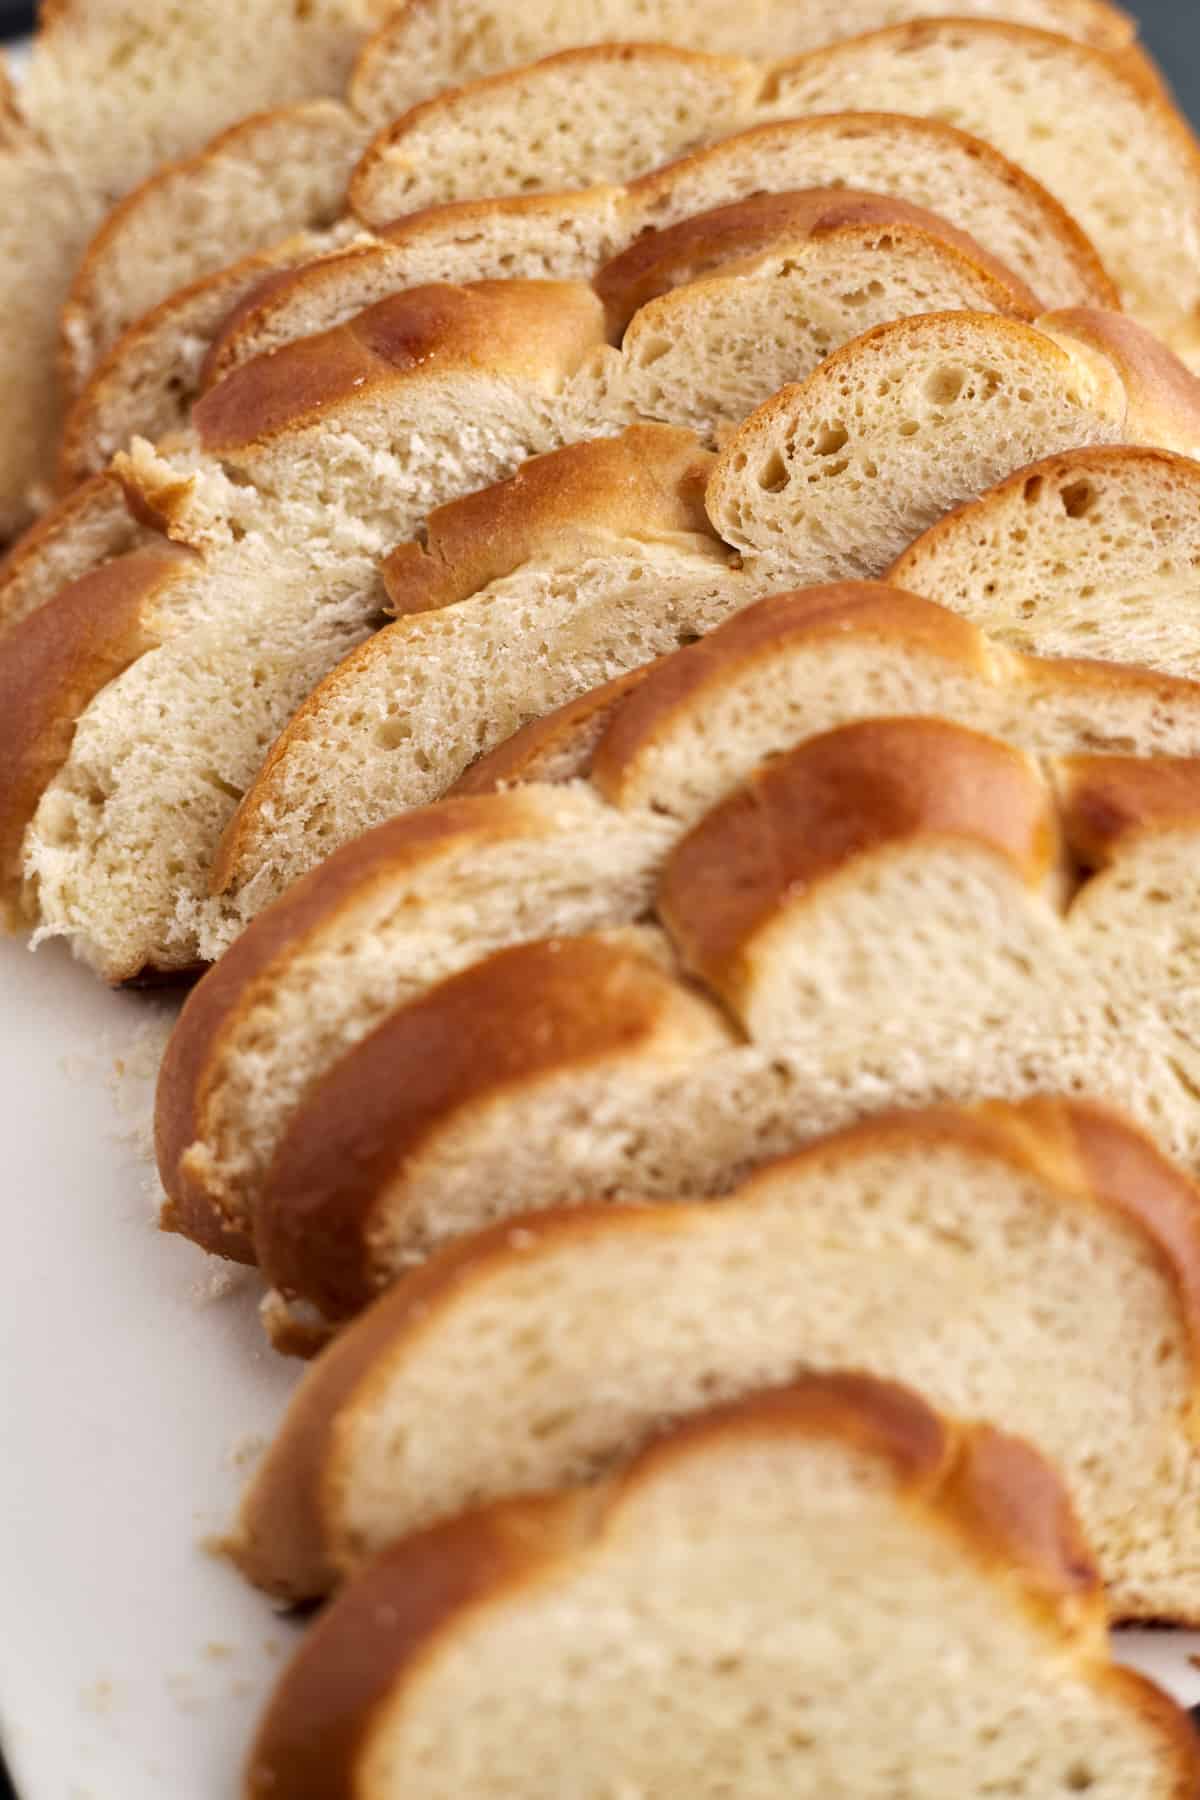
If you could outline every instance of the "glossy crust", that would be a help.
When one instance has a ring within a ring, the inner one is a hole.
[[[405,1681],[428,1651],[484,1606],[514,1604],[551,1569],[600,1554],[625,1505],[697,1456],[743,1454],[755,1442],[831,1440],[875,1460],[905,1506],[923,1514],[931,1531],[949,1533],[997,1584],[997,1604],[1025,1608],[1061,1655],[1071,1652],[1077,1669],[1123,1702],[1161,1737],[1164,1800],[1191,1800],[1200,1790],[1200,1765],[1189,1721],[1158,1689],[1109,1663],[1098,1576],[1061,1482],[1031,1448],[986,1426],[960,1425],[939,1416],[908,1389],[856,1375],[815,1376],[690,1421],[645,1450],[620,1473],[589,1488],[496,1505],[403,1541],[370,1565],[321,1616],[278,1686],[253,1748],[244,1792],[252,1800],[365,1800],[362,1772],[374,1721],[403,1702]]]
[[[1200,379],[1146,329],[1124,315],[1093,308],[1071,308],[1043,315],[1037,326],[1071,348],[1100,353],[1116,369],[1128,397],[1128,436],[1192,453],[1200,446]]]
[[[687,966],[726,997],[740,986],[743,963],[757,933],[779,918],[792,901],[805,902],[818,884],[830,881],[870,855],[913,841],[958,841],[982,846],[1008,861],[1019,879],[1034,890],[1042,888],[1059,857],[1052,801],[1031,759],[1010,746],[936,718],[894,720],[871,720],[830,731],[769,763],[738,791],[710,811],[669,856],[659,885],[658,910]]]
[[[1117,756],[1078,756],[1055,759],[1054,768],[1067,842],[1077,860],[1091,870],[1105,869],[1135,837],[1169,831],[1193,831],[1200,823],[1200,758],[1140,759]]]
[[[351,1473],[343,1467],[344,1421],[372,1409],[374,1394],[402,1380],[406,1358],[443,1319],[452,1317],[464,1290],[508,1267],[520,1267],[566,1243],[620,1243],[645,1232],[685,1235],[713,1204],[753,1209],[757,1192],[785,1175],[838,1166],[881,1150],[901,1153],[955,1143],[982,1160],[1005,1162],[1060,1195],[1064,1205],[1094,1205],[1114,1210],[1153,1242],[1178,1297],[1185,1327],[1200,1370],[1200,1196],[1194,1186],[1141,1133],[1104,1107],[1078,1101],[1039,1099],[1016,1105],[997,1103],[881,1116],[816,1142],[769,1166],[723,1201],[639,1207],[612,1204],[561,1208],[520,1216],[450,1244],[423,1266],[401,1277],[325,1350],[307,1373],[245,1498],[231,1552],[248,1579],[284,1600],[303,1601],[330,1591],[348,1571],[337,1495]],[[1196,1411],[1200,1417],[1200,1373]]]
[[[892,246],[933,245],[994,284],[997,309],[1034,318],[1041,309],[1033,292],[1004,264],[969,235],[928,210],[896,198],[849,190],[813,189],[803,191],[761,194],[697,215],[661,231],[647,233],[598,271],[594,283],[613,331],[622,331],[640,307],[683,284],[716,273],[729,264],[783,247],[839,239],[869,255],[882,233],[892,239]]]
[[[206,1106],[214,1071],[219,1065],[224,1037],[254,1005],[262,984],[286,979],[288,968],[316,926],[335,916],[342,906],[386,882],[397,867],[408,868],[472,841],[484,844],[508,833],[536,828],[539,815],[516,794],[485,803],[475,800],[451,802],[393,820],[342,848],[260,914],[191,993],[170,1040],[159,1075],[155,1121],[157,1165],[167,1197],[163,1226],[183,1233],[213,1253],[251,1263],[255,1256],[245,1219],[232,1219],[206,1183],[203,1170],[185,1156],[190,1146],[206,1135]]]
[[[0,918],[15,929],[21,920],[22,848],[24,834],[44,790],[68,757],[77,717],[96,693],[157,642],[154,610],[158,599],[192,570],[191,557],[165,546],[131,553],[106,564],[74,583],[6,632],[0,650],[0,764],[5,772],[0,788]]]
[[[518,376],[551,386],[574,371],[587,353],[604,341],[601,309],[591,289],[580,283],[513,281],[454,286],[442,283],[411,289],[382,302],[335,329],[294,343],[240,367],[202,397],[193,410],[193,422],[201,447],[215,455],[241,449],[316,422],[352,401],[383,393],[414,376],[468,369],[497,377]]]
[[[270,1282],[288,1296],[310,1299],[329,1319],[345,1319],[359,1310],[392,1274],[375,1248],[380,1199],[447,1119],[552,1073],[601,1067],[609,1058],[638,1059],[665,1069],[699,1055],[727,1035],[718,1016],[641,950],[620,939],[596,935],[566,940],[545,940],[501,951],[449,979],[391,1015],[314,1084],[280,1144],[253,1222],[259,1264]]]
[[[592,534],[648,540],[685,535],[701,536],[722,548],[709,523],[704,504],[706,482],[716,460],[689,431],[664,425],[633,425],[616,437],[587,440],[526,461],[512,478],[446,504],[430,514],[422,540],[403,544],[382,565],[392,613],[398,616],[446,607],[469,597],[529,561],[571,551],[580,538]]]

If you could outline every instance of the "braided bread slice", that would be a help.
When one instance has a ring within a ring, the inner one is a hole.
[[[506,282],[409,290],[336,329],[243,366],[210,391],[195,411],[195,432],[174,447],[141,447],[118,465],[142,516],[157,516],[172,537],[206,551],[194,602],[203,633],[196,646],[177,636],[149,668],[132,668],[91,710],[45,811],[32,861],[43,921],[78,937],[85,952],[109,976],[194,963],[219,809],[247,785],[273,737],[315,682],[371,624],[381,600],[373,559],[419,525],[430,508],[556,444],[611,432],[642,414],[735,420],[788,370],[815,362],[825,334],[857,330],[864,311],[931,302],[939,293],[1026,309],[1025,290],[942,223],[893,203],[840,201],[834,229],[818,230],[830,202],[808,202],[807,224],[780,227],[777,243],[792,247],[664,295],[632,319],[621,352],[605,347],[603,313],[595,291],[580,284]],[[658,574],[695,573],[707,596],[723,550]],[[679,641],[659,635],[625,652],[625,667]],[[683,346],[645,372],[663,330]],[[593,657],[574,678],[584,688],[611,672]],[[566,696],[552,688],[529,709],[543,710]],[[692,630],[716,621],[709,601]]]
[[[1051,305],[1117,305],[1117,297],[1092,248],[1058,203],[993,149],[938,121],[853,114],[790,121],[749,131],[621,189],[600,188],[563,196],[533,196],[432,209],[401,221],[378,238],[361,232],[352,249],[341,248],[343,228],[247,259],[171,297],[123,334],[91,376],[63,427],[62,476],[67,484],[98,468],[137,434],[155,438],[185,425],[205,364],[206,384],[255,355],[334,326],[405,287],[438,281],[520,277],[561,279],[590,276],[604,259],[626,248],[641,234],[750,195],[835,185],[881,193],[924,207],[974,235]],[[289,281],[276,271],[302,262],[306,265]]]
[[[1200,762],[1086,758],[1037,765],[1012,747],[943,720],[910,718],[846,725],[778,758],[708,814],[670,854],[657,881],[655,958],[675,955],[700,988],[684,986],[662,961],[600,939],[553,939],[498,952],[397,1009],[304,1090],[254,1203],[253,1239],[260,1264],[278,1288],[335,1321],[353,1314],[414,1257],[511,1211],[612,1196],[672,1197],[726,1191],[754,1163],[887,1106],[1078,1091],[1121,1105],[1191,1172],[1200,1166],[1193,939]],[[1073,848],[1097,870],[1072,893],[1062,859]],[[672,1019],[686,999],[696,1023],[679,1038]],[[647,1024],[627,1029],[635,993]]]
[[[782,1792],[870,1800],[905,1792],[939,1800],[991,1789],[1029,1800],[1087,1790],[1098,1800],[1189,1800],[1200,1774],[1188,1719],[1142,1678],[1110,1665],[1100,1582],[1061,1481],[1030,1447],[990,1426],[953,1424],[905,1389],[840,1372],[746,1399],[681,1427],[594,1486],[496,1505],[395,1545],[337,1599],[303,1642],[274,1695],[251,1755],[245,1793],[257,1800],[392,1800],[628,1793],[773,1800]]]
[[[313,1083],[398,1004],[505,942],[635,920],[650,906],[665,865],[687,831],[761,764],[828,728],[883,714],[936,714],[989,729],[1028,749],[1052,755],[1101,746],[1128,748],[1152,757],[1198,751],[1200,687],[1127,669],[1016,657],[994,647],[966,623],[898,590],[864,585],[772,597],[742,612],[700,643],[665,659],[617,704],[605,694],[608,717],[598,744],[584,734],[592,780],[561,788],[529,787],[486,799],[454,799],[395,820],[348,845],[255,921],[190,998],[164,1064],[159,1093],[159,1165],[175,1225],[211,1248],[247,1257],[251,1212],[289,1120]],[[585,765],[573,719],[537,728],[558,744],[565,774],[583,774]]]
[[[1200,1447],[1196,1436],[1200,1310],[1200,1195],[1142,1136],[1113,1115],[1082,1101],[1041,1100],[886,1116],[822,1141],[749,1177],[726,1201],[651,1207],[594,1206],[530,1215],[464,1240],[398,1282],[322,1356],[303,1384],[243,1504],[237,1561],[252,1580],[293,1601],[322,1594],[391,1541],[478,1503],[566,1484],[635,1451],[659,1425],[804,1371],[850,1367],[913,1384],[942,1407],[1000,1420],[1035,1443],[1065,1472],[1107,1582],[1115,1618],[1200,1619]]]
[[[365,154],[350,185],[351,206],[368,225],[382,225],[417,207],[539,188],[546,192],[596,179],[629,180],[670,155],[724,134],[774,119],[853,108],[943,117],[995,146],[1034,176],[1080,220],[1130,310],[1184,353],[1197,350],[1200,267],[1191,232],[1175,225],[1200,215],[1200,148],[1153,75],[1137,55],[1099,51],[1028,27],[982,20],[934,19],[852,39],[768,69],[740,59],[626,46],[567,52],[526,69],[491,77],[415,109],[382,132]]]
[[[674,645],[679,631],[702,631],[771,587],[876,574],[925,523],[1055,442],[1082,442],[1156,431],[1180,444],[1200,440],[1200,385],[1169,358],[1159,383],[1152,344],[1130,326],[1149,357],[1144,369],[1127,364],[1118,390],[1081,344],[1077,356],[1053,319],[1036,330],[1016,322],[946,314],[883,327],[829,358],[806,382],[768,402],[733,436],[709,481],[707,509],[721,537],[743,551],[744,566],[700,590],[674,580],[629,588],[642,553],[611,559],[604,571],[606,600],[556,543],[563,512],[535,556],[509,562],[499,583],[465,565],[451,590],[430,596],[421,548],[403,547],[386,564],[392,607],[403,615],[334,670],[288,727],[245,800],[217,868],[217,886],[247,893],[226,916],[245,921],[264,900],[338,844],[403,808],[437,799],[474,758],[531,717]],[[450,510],[458,541],[489,539],[494,501],[482,496]],[[1197,670],[1186,621],[1173,667]],[[1114,653],[1130,657],[1115,626],[1106,641]],[[204,946],[213,952],[229,941],[227,923]],[[551,483],[567,465],[550,458],[543,475]],[[636,604],[637,639],[629,641],[630,592]],[[445,609],[434,617],[414,617],[434,600]],[[677,366],[683,348],[650,368]],[[704,282],[677,297],[708,292]]]

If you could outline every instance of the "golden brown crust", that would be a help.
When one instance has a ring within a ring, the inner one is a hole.
[[[204,1135],[206,1099],[219,1070],[225,1038],[254,1005],[261,983],[278,981],[315,928],[326,924],[352,898],[361,899],[373,885],[424,856],[436,856],[467,838],[485,842],[496,834],[523,826],[530,814],[519,795],[495,797],[486,803],[475,800],[450,801],[394,819],[346,845],[291,888],[254,920],[191,993],[169,1042],[159,1076],[155,1123],[157,1164],[166,1195],[164,1226],[188,1236],[207,1250],[241,1261],[253,1261],[253,1244],[244,1220],[231,1219],[185,1152]]]
[[[421,1659],[489,1604],[502,1606],[555,1567],[597,1552],[619,1527],[621,1514],[662,1476],[675,1476],[694,1457],[758,1444],[828,1440],[878,1462],[906,1506],[922,1511],[931,1529],[951,1532],[968,1554],[977,1557],[1006,1603],[1026,1609],[1061,1655],[1073,1649],[1079,1676],[1115,1696],[1158,1734],[1170,1800],[1193,1800],[1200,1788],[1200,1761],[1187,1717],[1152,1686],[1111,1665],[1104,1640],[1099,1579],[1060,1479],[1029,1446],[982,1426],[962,1425],[940,1416],[911,1390],[859,1374],[809,1377],[713,1411],[665,1434],[615,1475],[590,1487],[491,1506],[405,1539],[374,1560],[327,1608],[281,1680],[261,1726],[250,1761],[246,1791],[250,1800],[355,1800],[375,1718],[394,1711]]]
[[[616,437],[586,440],[526,461],[512,478],[443,505],[429,516],[423,542],[403,543],[384,561],[383,572],[392,611],[398,616],[445,607],[467,598],[524,563],[558,553],[570,554],[583,536],[607,534],[646,541],[682,535],[701,535],[723,549],[708,520],[704,504],[706,482],[715,460],[689,431],[664,424],[633,425]]]
[[[193,411],[193,424],[202,447],[215,455],[249,447],[289,429],[300,429],[369,391],[383,391],[415,375],[455,370],[552,382],[573,372],[589,351],[604,341],[601,309],[591,289],[582,283],[516,281],[426,285],[392,296],[330,331],[295,341],[238,368],[200,399]]]
[[[1191,455],[1200,447],[1200,379],[1144,327],[1122,314],[1093,308],[1073,308],[1055,311],[1038,319],[1038,327],[1061,341],[1082,346],[1085,351],[1098,352],[1117,370],[1128,399],[1126,435],[1130,440],[1146,440]]]
[[[157,641],[154,626],[155,602],[166,590],[191,573],[191,558],[166,546],[127,554],[81,578],[5,633],[0,658],[0,763],[6,772],[0,787],[0,915],[14,925],[18,922],[22,881],[22,845],[26,829],[45,790],[68,756],[78,717],[95,695]]]
[[[1200,823],[1200,758],[1145,758],[1093,755],[1058,758],[1053,765],[1058,791],[1064,837],[1074,858],[1091,871],[1105,868],[1133,837],[1162,830],[1193,829]]]
[[[591,774],[595,750],[633,692],[654,672],[673,660],[669,655],[635,669],[598,688],[589,690],[551,713],[535,719],[467,769],[449,791],[453,794],[488,794],[509,786],[532,782],[564,782]]]
[[[679,286],[716,273],[730,263],[773,251],[838,237],[850,240],[868,254],[885,235],[895,247],[911,242],[936,244],[994,284],[998,308],[1033,319],[1039,310],[1036,297],[1024,282],[973,238],[934,213],[903,200],[849,189],[811,189],[792,192],[762,193],[691,217],[663,230],[647,232],[598,271],[594,283],[612,330],[620,333],[642,306]]]
[[[744,787],[709,812],[667,859],[658,894],[657,908],[688,966],[724,994],[737,984],[746,948],[765,923],[776,918],[792,897],[805,896],[865,855],[915,839],[971,841],[1007,859],[1020,881],[1040,889],[1057,859],[1057,837],[1051,799],[1030,759],[1010,746],[939,719],[868,720],[823,734],[761,769]]]
[[[626,804],[647,750],[671,731],[679,716],[704,710],[707,694],[745,679],[757,666],[771,664],[791,644],[801,646],[860,637],[877,642],[890,642],[938,656],[986,680],[992,679],[992,655],[984,635],[968,621],[931,602],[879,582],[846,582],[770,595],[734,615],[702,640],[662,660],[618,709],[594,754],[591,776],[598,790],[615,805]]]
[[[333,268],[380,256],[383,246],[371,244],[348,247],[334,255],[314,257],[304,263],[270,267],[264,262],[264,271],[230,308],[208,348],[200,370],[197,390],[203,394],[246,359],[245,344],[283,297],[304,289],[316,269],[325,275]]]
[[[0,628],[17,621],[57,594],[62,587],[86,574],[99,561],[126,553],[144,541],[145,533],[129,511],[120,484],[108,473],[94,476],[46,513],[18,539],[0,562]]]
[[[373,1237],[383,1196],[433,1132],[479,1099],[500,1097],[510,1084],[523,1088],[544,1072],[582,1071],[614,1057],[656,1056],[685,1029],[698,1054],[718,1029],[711,1011],[645,955],[601,935],[523,944],[497,953],[446,980],[389,1017],[315,1083],[304,1106],[293,1115],[255,1208],[255,1239],[263,1272],[284,1294],[311,1301],[331,1321],[353,1316],[381,1285]]]

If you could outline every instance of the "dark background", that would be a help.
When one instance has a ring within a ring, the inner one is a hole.
[[[1126,10],[1135,13],[1141,21],[1143,36],[1149,48],[1161,64],[1183,107],[1200,125],[1200,14],[1195,9],[1195,0],[1120,0]],[[30,29],[33,7],[0,0],[0,35],[13,36]],[[0,1800],[16,1799],[0,1765]],[[945,0],[945,11],[953,12],[953,0]],[[805,0],[795,0],[796,4],[803,5]]]

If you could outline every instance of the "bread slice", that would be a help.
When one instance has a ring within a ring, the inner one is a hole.
[[[95,471],[137,434],[153,438],[184,425],[204,367],[205,383],[286,342],[332,328],[404,287],[435,281],[520,277],[564,279],[591,275],[599,264],[649,231],[751,195],[833,185],[887,194],[937,213],[997,255],[1049,305],[1117,305],[1116,292],[1078,226],[1045,191],[990,147],[938,121],[851,113],[788,121],[742,133],[622,189],[599,188],[564,196],[528,196],[430,209],[345,248],[346,226],[307,235],[209,277],[174,295],[124,331],[78,396],[64,427],[60,474],[67,484]],[[293,281],[280,280],[276,270],[306,262]]]
[[[90,478],[28,530],[0,562],[0,629],[16,623],[55,597],[58,592],[104,562],[149,542],[154,534],[132,515],[120,483],[107,471]]]
[[[361,1800],[526,1795],[676,1794],[770,1800],[784,1791],[871,1800],[906,1792],[935,1799],[991,1789],[1032,1800],[1086,1789],[1100,1800],[1186,1800],[1199,1776],[1189,1720],[1145,1680],[1110,1663],[1099,1580],[1063,1484],[1032,1448],[990,1426],[952,1424],[906,1389],[839,1372],[752,1397],[685,1424],[595,1485],[487,1507],[395,1545],[341,1594],[306,1637],[272,1698],[249,1760],[246,1795],[291,1800],[335,1792]]]
[[[352,1315],[412,1260],[511,1211],[611,1197],[666,1198],[728,1191],[754,1163],[887,1107],[1060,1091],[1119,1104],[1192,1174],[1200,1167],[1200,1112],[1196,1104],[1194,944],[1190,941],[1200,761],[1079,758],[1038,765],[1013,747],[944,720],[905,718],[847,724],[775,759],[708,813],[671,852],[657,880],[658,957],[677,956],[690,1005],[710,996],[727,1037],[719,1049],[694,1032],[687,1065],[625,1038],[622,1008],[640,981],[645,1006],[668,1011],[669,967],[595,939],[549,939],[495,953],[398,1008],[305,1089],[254,1199],[253,1238],[259,1262],[276,1287],[335,1321]]]
[[[767,120],[855,108],[943,117],[1004,151],[1068,207],[1093,241],[1129,309],[1186,354],[1197,351],[1200,259],[1174,221],[1194,216],[1200,204],[1200,148],[1139,57],[1093,49],[1029,27],[986,20],[936,19],[891,27],[764,69],[748,60],[655,48],[605,47],[570,52],[474,84],[417,108],[380,134],[359,165],[350,189],[353,208],[368,224],[381,225],[414,208],[502,193],[562,188],[593,179],[628,180],[675,152]]]
[[[1195,551],[1200,538],[1200,467],[1191,460],[1148,449],[1121,446],[1071,452],[1038,462],[946,517],[917,540],[894,565],[891,578],[978,622],[1001,641],[1053,655],[1115,656],[1181,674],[1200,668],[1200,572]]]
[[[549,536],[496,568],[463,557],[449,586],[430,591],[423,547],[401,547],[386,564],[392,608],[402,615],[329,675],[284,732],[243,803],[218,865],[217,886],[242,888],[246,895],[204,941],[210,954],[274,892],[340,843],[403,808],[436,800],[473,760],[528,720],[674,646],[682,633],[704,631],[773,587],[876,575],[930,518],[1048,446],[1153,431],[1180,444],[1200,439],[1200,385],[1172,361],[1159,371],[1156,346],[1129,326],[1148,359],[1144,372],[1127,361],[1093,363],[1089,344],[1073,355],[1055,316],[1036,330],[1017,322],[959,314],[922,317],[880,328],[828,359],[803,385],[781,392],[732,436],[708,484],[707,509],[720,535],[706,547],[705,562],[654,566],[655,585],[647,587],[641,545],[613,546],[598,570],[560,540],[565,510],[555,500]],[[483,496],[450,509],[444,529],[461,543],[487,546],[494,527],[493,500]],[[702,332],[633,333],[636,343],[670,342],[648,373],[676,369]],[[656,309],[738,292],[708,280],[648,304],[638,319],[656,318]],[[551,488],[577,464],[565,456],[542,465]],[[740,327],[724,313],[727,349],[737,350]],[[702,394],[716,385],[714,344]],[[742,568],[730,569],[727,543],[742,553]],[[633,593],[637,635],[631,638],[628,609]],[[1200,668],[1183,654],[1175,667]]]
[[[42,924],[70,935],[109,977],[194,963],[222,802],[237,801],[290,712],[374,621],[381,599],[373,559],[411,532],[440,501],[510,472],[526,456],[646,417],[736,420],[790,368],[812,365],[827,335],[856,330],[872,313],[949,297],[1027,309],[1025,289],[951,228],[898,202],[792,201],[789,224],[779,221],[778,250],[663,295],[633,317],[620,352],[604,345],[604,312],[592,287],[513,281],[408,290],[330,332],[246,364],[212,389],[194,411],[194,431],[173,446],[141,446],[117,465],[140,513],[207,556],[195,601],[202,635],[191,648],[179,635],[146,669],[132,669],[90,709],[29,844]],[[706,541],[703,556],[641,564],[643,588],[684,578],[675,616],[627,634],[620,668],[643,661],[725,616],[712,587],[731,559]],[[582,652],[524,700],[524,714],[498,712],[442,785],[535,710],[547,710],[576,692],[612,674],[612,651]],[[616,572],[617,599],[628,608],[627,557]],[[601,602],[612,599],[613,571],[600,568]],[[685,348],[657,356],[663,333]],[[761,217],[744,239],[764,242]]]
[[[402,1001],[503,943],[634,920],[649,908],[667,861],[690,828],[760,766],[826,729],[877,716],[931,714],[985,727],[1038,754],[1129,748],[1152,758],[1200,751],[1200,687],[1117,667],[1020,658],[994,647],[965,622],[897,590],[867,584],[771,597],[739,613],[704,641],[666,658],[615,702],[611,690],[600,697],[603,732],[576,708],[535,728],[556,746],[565,776],[592,775],[560,789],[531,786],[485,800],[454,799],[396,819],[359,838],[350,805],[332,816],[350,842],[254,921],[190,998],[163,1065],[158,1108],[159,1165],[174,1224],[208,1247],[250,1255],[250,1215],[284,1131],[309,1087]],[[306,817],[289,844],[281,817],[271,872],[284,885],[287,848],[313,849]]]
[[[46,500],[64,398],[56,381],[57,314],[79,257],[109,207],[162,161],[192,152],[215,132],[256,108],[340,91],[357,47],[386,9],[375,0],[317,0],[299,7],[280,6],[276,0],[249,0],[248,4],[148,8],[121,0],[98,5],[63,0],[47,8],[15,101],[10,97],[0,135],[0,262],[6,271],[0,293],[5,321],[4,355],[0,361],[5,397],[5,427],[0,444],[0,538],[12,537]]]
[[[173,164],[141,185],[108,215],[76,270],[62,313],[63,372],[68,398],[72,398],[130,323],[186,285],[298,231],[331,225],[343,215],[347,181],[367,136],[365,125],[334,99],[318,99],[240,120],[191,158]]]
[[[895,556],[953,506],[1015,469],[1047,454],[1054,439],[1060,449],[1115,442],[1142,442],[1192,454],[1200,445],[1200,383],[1146,333],[1117,315],[1070,311],[1042,318],[1036,330],[1011,320],[979,320],[968,315],[914,318],[880,328],[828,358],[807,382],[782,391],[727,441],[709,487],[709,513],[721,536],[751,558],[757,571],[790,582],[879,574],[879,551],[890,542]]]
[[[659,1425],[806,1372],[851,1367],[915,1386],[941,1408],[999,1420],[1037,1445],[1066,1476],[1105,1578],[1114,1619],[1200,1620],[1197,1532],[1200,1454],[1193,1426],[1199,1387],[1193,1341],[1200,1295],[1200,1194],[1121,1118],[1081,1101],[1045,1100],[894,1115],[861,1125],[757,1172],[724,1201],[652,1207],[590,1207],[527,1215],[462,1242],[395,1284],[310,1371],[245,1499],[236,1536],[238,1563],[251,1580],[291,1602],[320,1596],[393,1541],[477,1504],[573,1483],[638,1450]],[[1062,1370],[1065,1382],[1046,1385],[1045,1369]]]

